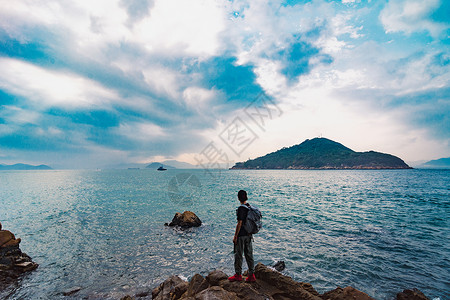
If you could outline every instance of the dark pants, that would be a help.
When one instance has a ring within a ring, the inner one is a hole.
[[[243,253],[245,257],[247,263],[249,274],[253,274],[254,272],[254,261],[253,257],[252,238],[251,236],[242,236],[238,237],[237,242],[234,246],[235,258],[235,264],[234,262],[235,269],[235,273],[238,274],[242,274]]]

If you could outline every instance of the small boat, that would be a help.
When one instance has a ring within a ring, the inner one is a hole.
[[[161,171],[163,171],[168,170],[162,166],[161,166],[156,170]]]

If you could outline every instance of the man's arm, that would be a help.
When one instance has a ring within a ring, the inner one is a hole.
[[[236,244],[237,242],[238,235],[242,225],[243,221],[241,220],[239,220],[236,226],[236,229],[235,234],[233,239],[233,243]]]

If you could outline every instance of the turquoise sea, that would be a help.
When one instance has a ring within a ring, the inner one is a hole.
[[[287,265],[284,273],[299,281],[309,282],[320,292],[350,285],[367,293],[377,299],[392,299],[405,288],[418,288],[431,299],[450,299],[450,258],[449,227],[450,205],[450,170],[348,170],[344,171],[258,170],[231,170],[206,172],[202,170],[125,170],[71,171],[0,171],[0,223],[22,239],[21,248],[40,265],[38,269],[22,277],[19,282],[0,292],[0,299],[115,299],[151,289],[171,275],[176,274],[189,278],[196,273],[205,274],[214,269],[220,269],[231,275],[233,271],[232,240],[235,227],[235,210],[238,205],[236,194],[239,189],[248,190],[250,203],[257,205],[263,213],[264,229],[254,237],[255,260],[269,265],[283,259]],[[178,231],[164,226],[176,212],[193,210],[204,223],[200,228]],[[81,290],[70,297],[64,297],[61,293],[76,288]]]

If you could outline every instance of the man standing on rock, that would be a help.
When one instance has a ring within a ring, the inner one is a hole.
[[[253,254],[252,239],[252,235],[247,232],[244,227],[249,209],[247,207],[251,206],[247,202],[248,199],[246,191],[240,190],[238,193],[238,198],[241,204],[236,211],[237,215],[237,224],[233,240],[234,246],[235,260],[234,264],[235,268],[235,276],[229,277],[229,281],[242,281],[242,271],[243,255],[244,253],[248,268],[248,276],[245,282],[255,282],[256,280],[254,273],[254,263]]]

